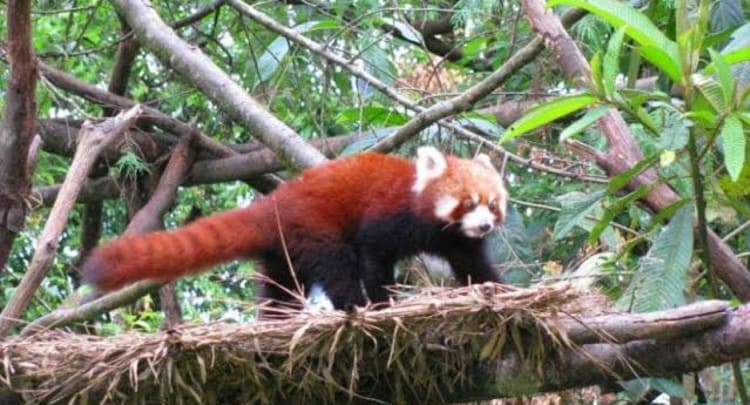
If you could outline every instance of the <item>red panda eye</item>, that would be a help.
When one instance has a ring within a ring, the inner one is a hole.
[[[463,204],[465,209],[471,211],[469,210],[473,210],[476,206],[476,203],[472,200],[465,200]]]

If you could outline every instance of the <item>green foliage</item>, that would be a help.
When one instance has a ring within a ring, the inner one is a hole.
[[[628,288],[617,303],[619,307],[637,312],[646,312],[667,309],[686,304],[685,290],[690,262],[693,250],[693,237],[692,226],[693,211],[692,207],[684,207],[678,211],[657,237],[647,255],[640,259],[637,271]]]
[[[556,98],[548,102],[542,103],[526,113],[525,116],[517,121],[504,132],[500,142],[508,142],[519,136],[581,109],[591,105],[597,101],[596,97],[586,94],[579,94],[581,95],[564,96]]]
[[[134,153],[128,152],[123,154],[113,166],[114,173],[119,177],[134,179],[141,175],[148,173],[149,169],[146,163],[143,159]]]
[[[490,254],[511,283],[524,285],[548,278],[585,279],[587,288],[602,287],[626,308],[641,310],[670,307],[710,293],[704,278],[688,285],[687,270],[694,264],[691,224],[695,198],[687,149],[690,139],[697,140],[700,166],[713,229],[723,236],[750,217],[750,166],[747,155],[750,120],[750,24],[746,23],[747,1],[723,0],[691,9],[686,1],[649,1],[636,8],[618,0],[553,0],[548,4],[582,7],[592,12],[572,29],[590,61],[592,77],[590,89],[571,89],[546,52],[507,81],[499,91],[472,111],[450,119],[457,125],[478,130],[494,141],[502,136],[503,148],[536,162],[571,174],[564,177],[508,162],[504,166],[513,200],[505,227],[492,238]],[[282,2],[258,3],[257,7],[277,21],[314,40],[426,107],[477,82],[535,35],[518,12],[520,3],[469,0],[447,3],[405,1],[391,4],[367,0],[290,5]],[[176,31],[213,60],[280,119],[308,139],[360,132],[366,134],[341,154],[361,152],[411,118],[413,113],[353,75],[225,7]],[[117,47],[122,39],[121,24],[110,2],[81,1],[74,3],[43,1],[34,3],[34,46],[41,60],[99,88],[107,88]],[[253,135],[142,48],[135,58],[125,94],[185,122],[191,121],[215,139],[238,145],[253,140]],[[252,319],[254,265],[240,260],[176,283],[182,311],[188,322],[221,320],[243,322]],[[603,176],[601,170],[572,156],[566,146],[574,139],[605,153],[610,151],[596,123],[612,107],[622,112],[645,157],[602,185],[581,181],[582,176]],[[61,241],[60,253],[25,320],[33,319],[60,305],[75,287],[73,270],[80,251],[83,206],[75,209]],[[178,200],[164,219],[165,228],[179,227],[198,213],[206,215],[250,203],[255,195],[245,182],[180,188]],[[8,269],[0,274],[3,305],[28,265],[49,209],[36,207],[33,195],[26,229],[16,241]],[[102,117],[102,107],[40,81],[38,103],[39,119],[62,118],[73,121]],[[116,333],[129,329],[157,331],[163,319],[157,303],[146,298],[135,306],[114,312],[98,321],[99,333]],[[635,201],[653,190],[649,187],[629,188],[628,184],[646,169],[655,170],[657,185],[669,184],[682,198],[656,214],[638,207]],[[504,131],[483,107],[527,95],[531,88],[546,100]],[[465,157],[477,153],[477,145],[433,124],[397,153],[412,155],[416,144],[433,143]],[[426,38],[409,23],[450,17],[454,31],[434,37],[452,45],[461,58],[438,56],[427,50]],[[139,151],[133,150],[106,164],[117,177],[142,180],[165,160],[147,161]],[[69,168],[70,158],[42,151],[33,180],[35,186],[59,184]],[[108,240],[122,234],[128,219],[123,198],[104,203],[101,238]],[[206,2],[153,2],[157,11],[168,23],[189,16]],[[750,234],[744,232],[730,241],[738,253],[750,248]],[[655,88],[633,88],[631,81],[658,73]],[[7,87],[7,64],[0,64],[0,97]],[[145,125],[140,129],[170,137]],[[724,288],[718,298],[732,298]]]
[[[707,202],[710,225],[715,230],[730,230],[750,218],[750,201],[746,198],[750,165],[747,161],[750,114],[749,92],[743,69],[750,65],[748,25],[741,26],[736,17],[728,17],[736,5],[724,4],[711,8],[706,0],[693,4],[682,0],[666,7],[667,2],[651,2],[642,11],[615,0],[552,0],[547,4],[581,7],[612,26],[608,41],[599,40],[599,47],[591,55],[591,99],[583,99],[577,107],[569,103],[571,96],[560,96],[545,102],[508,128],[502,139],[519,142],[518,136],[547,125],[563,144],[572,138],[599,148],[606,149],[594,124],[610,108],[618,108],[629,122],[629,128],[646,156],[629,170],[611,178],[606,188],[594,192],[581,190],[554,193],[563,206],[551,234],[551,239],[576,247],[577,234],[584,234],[588,245],[613,251],[615,262],[634,276],[608,279],[610,290],[622,308],[643,311],[670,308],[687,302],[686,294],[697,295],[710,294],[707,279],[693,285],[687,282],[694,244],[692,228],[695,206],[694,177],[702,179],[702,192]],[[667,183],[683,197],[660,212],[649,214],[636,207],[635,201],[651,192],[649,187],[628,188],[628,183],[645,170],[656,170],[659,182]],[[654,89],[635,89],[618,85],[625,59],[629,62],[627,76],[648,69],[657,69],[661,78]],[[588,110],[556,131],[555,121],[577,110]],[[611,243],[604,242],[603,231],[618,223]],[[692,139],[698,147],[695,163],[687,152]],[[747,236],[743,236],[736,246],[739,251],[747,250]],[[652,231],[662,229],[654,240],[648,237]],[[673,86],[680,86],[680,95],[675,95]],[[626,225],[634,233],[623,232]]]

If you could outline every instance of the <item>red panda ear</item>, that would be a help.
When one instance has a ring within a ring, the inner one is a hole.
[[[413,187],[413,191],[420,192],[425,188],[430,181],[443,175],[447,168],[447,163],[444,155],[434,147],[429,146],[419,147],[417,152],[416,165],[416,179]]]
[[[492,163],[491,159],[490,158],[487,154],[481,153],[474,157],[474,160],[482,164],[488,168],[494,171],[496,171],[497,170]]]

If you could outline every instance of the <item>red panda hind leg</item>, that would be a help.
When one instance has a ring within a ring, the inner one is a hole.
[[[312,285],[317,283],[322,287],[323,291],[336,309],[351,310],[356,306],[366,306],[366,299],[362,289],[358,269],[358,261],[355,250],[352,246],[339,242],[334,243],[329,241],[327,243],[307,244],[303,247],[291,246],[289,248],[292,270],[289,267],[286,256],[283,252],[276,252],[266,255],[263,259],[263,266],[264,278],[268,278],[273,281],[263,283],[261,291],[264,295],[263,299],[271,299],[287,304],[301,305],[300,299],[304,296],[297,288],[303,288],[307,293]]]

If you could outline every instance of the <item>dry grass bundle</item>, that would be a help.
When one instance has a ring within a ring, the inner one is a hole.
[[[561,309],[578,311],[588,306],[575,304],[582,299],[577,292],[562,285],[522,289],[490,284],[455,289],[429,289],[382,310],[367,310],[352,314],[336,312],[323,315],[300,314],[289,319],[240,324],[213,324],[185,327],[157,334],[129,333],[107,338],[53,331],[2,342],[3,366],[1,391],[21,392],[26,401],[47,402],[80,400],[111,402],[182,403],[286,403],[291,398],[300,403],[365,402],[369,399],[380,398],[392,402],[421,402],[425,397],[440,398],[476,383],[465,379],[467,369],[484,366],[503,352],[516,351],[534,367],[538,367],[555,346],[569,342],[556,328],[556,315]]]

